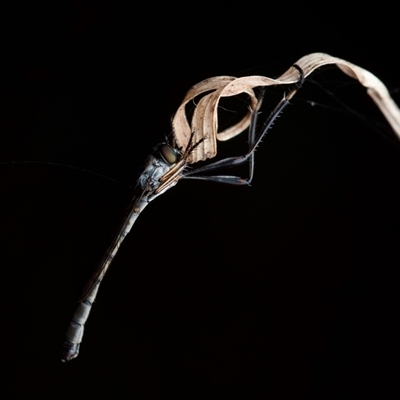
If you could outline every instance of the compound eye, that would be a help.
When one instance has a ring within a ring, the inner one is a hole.
[[[159,149],[161,154],[165,161],[169,163],[169,164],[173,164],[177,162],[179,158],[179,154],[178,151],[171,146],[167,144],[162,144]]]

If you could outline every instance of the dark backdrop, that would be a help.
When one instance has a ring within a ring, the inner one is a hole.
[[[185,180],[147,207],[127,238],[106,277],[88,323],[80,357],[68,364],[60,363],[60,346],[79,293],[102,255],[131,198],[137,172],[154,145],[171,132],[170,120],[188,88],[202,79],[217,75],[279,75],[307,52],[322,51],[343,58],[372,71],[385,82],[399,101],[396,56],[386,46],[393,25],[385,21],[386,31],[375,32],[374,15],[352,15],[340,10],[308,10],[301,4],[291,10],[284,5],[275,10],[250,6],[220,11],[187,4],[181,9],[173,6],[141,5],[140,9],[114,2],[74,1],[65,6],[18,8],[5,14],[0,101],[0,257],[2,276],[2,387],[8,399],[32,397],[55,399],[133,398],[234,399],[344,399],[391,390],[396,316],[395,269],[398,265],[400,148],[390,141],[390,129],[363,90],[333,68],[321,69],[302,89],[271,130],[256,153],[255,177],[251,187],[235,187]],[[221,155],[244,153],[247,141],[244,136],[221,145]],[[271,88],[263,116],[281,98],[283,91]],[[333,91],[352,112],[319,88],[312,80]]]

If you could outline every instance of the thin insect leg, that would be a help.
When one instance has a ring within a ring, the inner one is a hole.
[[[240,177],[234,176],[223,175],[207,176],[197,176],[199,175],[183,177],[186,179],[207,180],[211,180],[215,182],[220,183],[236,185],[248,185],[252,178],[254,173],[254,150],[249,156],[249,173],[250,179],[245,179]],[[257,119],[259,115],[258,110],[253,112],[249,129],[248,135],[249,149],[251,149],[255,143],[256,133]],[[208,171],[209,170],[213,170],[214,168],[209,169],[207,168],[218,163],[219,162],[211,164],[202,168],[199,168],[191,172],[197,173],[201,169],[204,173],[204,168]],[[260,96],[259,104],[257,108],[261,105],[265,91],[264,89]],[[215,168],[219,168],[221,166],[217,165]],[[229,167],[234,165],[228,165]],[[245,162],[246,160],[242,161]]]
[[[258,112],[254,112],[252,117],[249,135],[251,141],[248,153],[241,156],[229,157],[191,171],[186,172],[183,176],[184,179],[193,179],[206,180],[237,185],[249,185],[253,179],[254,163],[254,152],[272,125],[275,120],[289,103],[291,99],[303,83],[304,79],[304,74],[300,67],[293,65],[300,71],[300,78],[298,83],[294,89],[292,90],[280,101],[264,124],[261,132],[256,139],[254,139]],[[231,167],[243,164],[248,161],[250,159],[250,176],[246,179],[234,176],[225,176],[221,175],[213,176],[200,176],[196,174],[212,171],[224,167]]]
[[[220,183],[233,185],[242,186],[250,185],[249,179],[243,178],[237,176],[219,175],[213,175],[211,176],[193,176],[183,177],[182,179],[202,180],[206,181],[210,181]]]
[[[249,150],[250,151],[256,140],[256,135],[257,121],[259,113],[259,110],[264,99],[266,88],[262,88],[257,106],[257,108],[253,113],[251,117],[251,120],[248,132],[248,136]],[[253,177],[254,173],[254,162],[255,152],[253,151],[249,159],[249,180],[251,181]]]
[[[239,156],[229,157],[188,172],[184,174],[183,178],[188,179],[196,179],[198,178],[197,174],[208,172],[225,167],[232,167],[243,164],[253,157],[254,151],[277,117],[289,103],[289,102],[285,96],[278,104],[266,122],[258,138],[250,145],[249,150],[246,154]],[[248,179],[242,179],[244,183],[242,184],[250,184],[253,176],[252,172],[251,175]],[[210,176],[209,180],[221,182],[220,177],[218,177]],[[254,113],[254,118],[252,117],[252,126],[253,122],[256,118],[258,113]],[[252,127],[249,129],[256,129]],[[228,179],[229,182],[232,179]]]

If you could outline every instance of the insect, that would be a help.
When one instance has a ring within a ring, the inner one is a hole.
[[[85,289],[71,320],[62,349],[62,361],[70,361],[78,356],[84,332],[84,328],[102,280],[124,239],[130,231],[136,220],[148,203],[174,186],[182,179],[190,179],[205,180],[234,185],[249,185],[253,179],[254,169],[254,154],[255,150],[277,117],[285,108],[301,86],[307,76],[322,65],[335,63],[347,74],[357,79],[368,88],[368,92],[388,120],[396,134],[400,136],[400,112],[388,93],[386,87],[371,73],[346,61],[320,53],[315,53],[302,58],[280,77],[276,79],[259,76],[253,76],[241,78],[227,77],[217,77],[208,79],[194,86],[186,95],[173,120],[173,137],[171,142],[165,141],[159,144],[148,158],[138,179],[133,198],[119,230]],[[235,96],[241,93],[246,93],[250,99],[249,111],[242,120],[222,132],[218,133],[218,102],[223,97]],[[248,129],[248,150],[244,155],[222,159],[198,168],[190,168],[193,164],[217,156],[217,140],[228,140]],[[267,119],[258,133],[256,128],[259,111],[265,94],[265,86],[282,85],[292,85],[292,89],[283,97]],[[221,168],[236,166],[247,162],[249,166],[249,176],[245,178],[236,176],[213,174]],[[187,103],[196,97],[207,92],[197,104],[189,125],[185,109]]]
[[[297,66],[299,74],[299,80],[295,86],[279,103],[265,123],[260,133],[256,136],[256,125],[259,107],[264,95],[264,90],[254,104],[256,108],[251,110],[249,133],[249,149],[246,154],[238,157],[231,157],[212,163],[200,168],[188,170],[188,166],[198,160],[194,157],[196,151],[205,140],[204,136],[198,139],[192,134],[187,145],[184,150],[166,142],[160,143],[146,161],[142,172],[138,179],[132,202],[120,228],[86,288],[71,321],[62,350],[62,361],[68,361],[77,358],[84,331],[84,326],[98,291],[100,284],[119,248],[122,242],[129,232],[137,218],[146,206],[157,197],[177,184],[180,179],[191,179],[208,180],[223,183],[238,185],[249,185],[252,181],[254,169],[254,151],[280,112],[288,105],[290,100],[297,91],[303,82],[304,76],[301,68]],[[203,176],[198,174],[207,173],[225,167],[229,167],[241,164],[249,161],[249,177],[245,179],[240,177],[223,175]],[[206,157],[204,148],[201,152],[196,152],[199,159]]]

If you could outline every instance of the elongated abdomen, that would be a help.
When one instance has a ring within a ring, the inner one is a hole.
[[[74,313],[67,331],[65,340],[62,347],[62,362],[69,361],[75,358],[79,355],[80,344],[82,340],[84,332],[84,327],[87,320],[89,316],[93,303],[98,291],[101,281],[99,280],[88,297],[81,301],[78,305]]]

